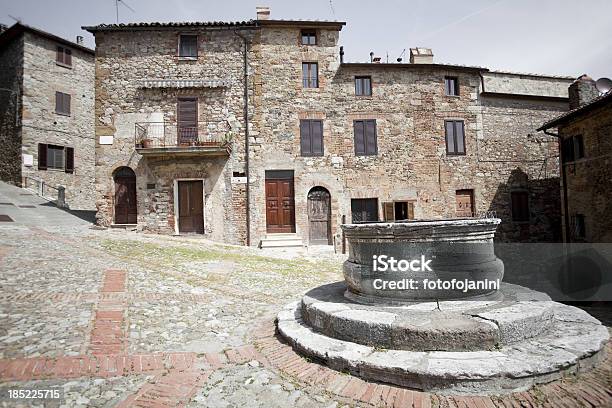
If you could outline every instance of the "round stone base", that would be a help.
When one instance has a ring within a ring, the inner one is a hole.
[[[299,352],[325,363],[336,370],[348,372],[366,379],[390,383],[431,392],[463,394],[496,394],[523,391],[538,383],[553,381],[564,373],[589,369],[602,358],[603,349],[609,337],[608,330],[598,321],[580,309],[545,300],[533,301],[545,295],[512,285],[503,285],[504,301],[485,301],[477,307],[471,302],[448,301],[440,303],[440,311],[431,302],[399,307],[379,307],[368,309],[366,305],[355,305],[343,297],[344,282],[320,287],[308,293],[302,301],[289,304],[278,316],[278,330]],[[456,343],[466,342],[472,349],[482,340],[480,351],[442,351],[427,349],[427,340],[449,349],[466,350],[465,346],[450,346],[454,332]],[[408,345],[410,337],[418,343],[417,351],[380,346],[377,342]],[[385,336],[406,327],[400,340],[385,340]],[[334,337],[333,335],[355,337],[362,343]],[[418,316],[406,324],[407,316]],[[541,322],[545,329],[536,328],[537,322]],[[456,317],[462,319],[453,326],[453,321]],[[436,332],[445,340],[436,340]],[[360,330],[369,334],[353,333]]]

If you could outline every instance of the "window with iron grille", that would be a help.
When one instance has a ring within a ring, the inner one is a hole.
[[[377,139],[376,120],[354,120],[354,134],[355,154],[358,156],[377,155]]]
[[[445,84],[445,94],[448,96],[459,96],[459,86],[458,77],[446,76],[444,80]]]
[[[583,139],[582,135],[578,135],[569,137],[563,140],[562,145],[562,154],[563,162],[566,163],[575,161],[584,157],[584,146]]]
[[[57,91],[56,93],[55,108],[55,113],[63,115],[70,115],[71,111],[71,95]]]
[[[302,62],[302,66],[303,88],[319,88],[318,73],[318,63],[314,62]]]
[[[530,218],[529,209],[529,199],[527,191],[512,191],[511,194],[511,202],[512,220],[516,222],[528,222]]]
[[[198,54],[197,39],[197,35],[185,34],[179,35],[179,51],[178,55],[182,58],[197,58]]]
[[[301,33],[301,41],[302,45],[316,45],[317,43],[317,37],[316,30],[302,30]]]
[[[465,155],[465,147],[464,126],[464,122],[460,120],[446,120],[445,123],[445,129],[446,149],[447,155]]]
[[[323,124],[322,120],[300,120],[300,136],[301,156],[323,156],[324,149],[323,146]]]
[[[378,198],[366,198],[364,199],[351,199],[351,205],[352,221],[353,223],[364,222],[373,222],[378,221]]]
[[[56,59],[56,63],[63,66],[67,67],[71,67],[72,65],[72,54],[71,49],[61,46],[57,46]]]
[[[372,85],[370,76],[356,76],[355,79],[355,94],[358,96],[372,96]]]

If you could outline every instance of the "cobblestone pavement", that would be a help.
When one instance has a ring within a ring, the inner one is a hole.
[[[273,321],[277,310],[312,287],[341,279],[340,265],[343,257],[325,249],[272,252],[216,244],[194,237],[165,237],[118,230],[98,230],[82,220],[16,188],[0,183],[0,214],[8,215],[14,222],[0,222],[0,391],[4,396],[8,389],[60,387],[64,393],[63,401],[32,402],[0,400],[1,406],[125,407],[173,406],[200,407],[322,407],[355,406],[424,407],[612,406],[612,366],[610,358],[595,372],[538,387],[529,392],[502,397],[444,397],[364,381],[305,360],[275,336]]]

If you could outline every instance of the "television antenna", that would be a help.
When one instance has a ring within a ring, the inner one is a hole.
[[[130,5],[125,2],[125,0],[115,0],[116,15],[116,19],[117,25],[119,22],[119,4],[120,4],[132,12],[135,13],[135,11]]]
[[[596,87],[600,94],[601,95],[605,94],[611,91],[612,89],[612,80],[604,77],[605,78],[601,78],[596,81]]]

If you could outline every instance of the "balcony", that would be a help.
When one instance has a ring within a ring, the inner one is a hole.
[[[134,138],[136,151],[143,156],[229,156],[231,149],[232,134],[228,123],[218,122],[197,122],[196,126],[187,126],[180,124],[165,122],[140,122],[135,124]]]

